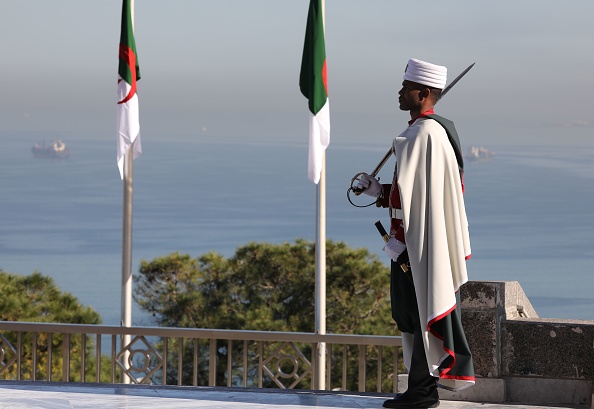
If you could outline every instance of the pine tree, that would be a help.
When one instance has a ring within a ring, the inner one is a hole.
[[[44,276],[37,271],[28,276],[12,274],[0,270],[0,320],[5,321],[38,322],[70,323],[79,324],[101,324],[100,314],[92,308],[83,306],[72,294],[60,291],[51,277]],[[63,336],[59,334],[37,333],[36,353],[37,365],[35,369],[35,375],[37,380],[50,379],[48,371],[48,360],[51,350],[51,380],[62,380],[62,360]],[[81,335],[72,334],[70,338],[70,381],[80,381],[81,350],[82,344]],[[31,333],[23,333],[21,342],[22,348],[22,368],[20,376],[23,380],[32,379],[33,337]],[[95,375],[93,344],[91,339],[87,337],[85,354],[87,375],[91,380]],[[17,379],[16,372],[16,364],[4,367],[0,375],[0,379]],[[0,338],[1,343],[10,343],[13,347],[17,345],[17,333],[6,331],[1,334],[4,339]],[[10,350],[3,345],[5,353]],[[102,376],[107,378],[109,374],[105,372]],[[8,355],[3,355],[5,360],[9,359]],[[107,370],[110,365],[102,365]]]

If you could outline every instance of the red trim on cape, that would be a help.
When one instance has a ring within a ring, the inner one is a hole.
[[[439,378],[450,379],[464,380],[471,381],[476,381],[476,377],[468,376],[455,376],[444,374],[439,376],[441,377]]]
[[[441,314],[430,321],[428,323],[428,331],[429,331],[434,335],[441,340],[443,340],[441,337],[432,331],[431,326],[436,322],[442,319],[446,316],[450,314],[456,308],[456,304],[454,304],[449,310]]]
[[[455,352],[449,349],[442,345],[443,350],[452,357],[452,361],[449,366],[441,370],[439,376],[440,378],[449,379],[470,380],[475,381],[475,377],[468,376],[452,375],[447,375],[448,373],[456,363],[456,357]],[[456,303],[454,306],[447,311],[443,313],[431,320],[428,324],[428,331],[438,339],[443,342],[443,337],[438,334],[437,332],[432,329],[432,325],[446,316],[452,313],[456,308]]]

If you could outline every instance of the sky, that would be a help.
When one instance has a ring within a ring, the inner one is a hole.
[[[480,144],[593,144],[594,115],[591,107],[594,88],[594,2],[587,0],[560,1],[534,0],[489,2],[472,0],[428,1],[422,10],[418,3],[393,0],[326,0],[326,42],[332,143],[387,144],[406,126],[407,114],[398,110],[397,97],[407,59],[418,58],[448,67],[450,80],[470,64],[477,64],[438,105],[437,112],[453,120],[465,142]],[[218,140],[251,139],[264,142],[307,141],[307,102],[299,91],[298,82],[308,6],[308,0],[168,0],[135,0],[135,35],[142,79],[138,86],[143,140],[200,138]],[[37,133],[41,136],[98,135],[115,139],[116,86],[121,10],[121,0],[40,0],[18,1],[0,0],[0,136],[22,132]]]

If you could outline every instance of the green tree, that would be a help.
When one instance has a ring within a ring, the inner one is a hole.
[[[82,306],[72,294],[60,291],[51,277],[44,276],[37,271],[28,276],[12,274],[0,270],[0,321],[49,322],[87,324],[101,324],[101,316],[91,307]],[[37,337],[36,353],[37,362],[36,373],[37,379],[49,379],[48,372],[48,359],[51,341],[52,360],[51,369],[51,376],[53,380],[62,380],[62,356],[63,338],[61,334],[57,334],[50,336],[46,333],[39,333]],[[33,339],[31,333],[23,333],[22,338],[22,366],[21,379],[32,379],[32,345]],[[81,336],[72,335],[70,339],[71,362],[70,381],[80,381],[81,349],[82,343]],[[91,351],[93,344],[91,339],[87,337],[85,356],[89,376],[94,378],[94,355]],[[16,365],[12,365],[3,371],[2,378],[7,379],[16,379]],[[1,334],[13,346],[17,346],[17,333],[6,331]],[[103,365],[107,370],[110,365]]]
[[[252,330],[266,330],[290,332],[315,332],[315,244],[307,241],[298,240],[293,244],[250,243],[237,249],[229,260],[213,251],[194,259],[189,256],[175,253],[149,261],[142,261],[139,272],[135,277],[135,299],[142,309],[152,314],[157,325],[165,326]],[[389,300],[389,269],[365,249],[352,249],[342,242],[328,241],[326,250],[327,300],[327,333],[392,335],[397,332],[391,318]],[[221,344],[217,350],[223,358],[226,353],[226,345]],[[221,377],[217,382],[224,382],[223,375],[226,368],[216,371]],[[184,382],[192,381],[187,368]],[[200,353],[208,353],[205,345]],[[300,387],[308,387],[306,382]],[[175,382],[175,378],[167,381]]]

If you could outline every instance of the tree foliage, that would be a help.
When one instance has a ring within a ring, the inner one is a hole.
[[[101,317],[93,308],[84,306],[71,294],[60,291],[51,277],[44,276],[37,272],[27,276],[12,274],[0,270],[0,321],[40,322],[50,322],[84,324],[101,324]],[[38,333],[36,340],[36,375],[37,379],[47,379],[62,380],[62,356],[63,338],[61,334]],[[31,333],[22,333],[22,366],[21,379],[32,379],[33,338]],[[70,381],[80,381],[80,375],[82,337],[73,334],[70,338],[71,364]],[[93,344],[91,339],[87,338],[85,356],[89,375],[94,374],[94,355],[91,351]],[[16,333],[6,331],[0,335],[15,348],[18,342]],[[2,379],[16,379],[16,365],[12,365],[3,370]],[[48,374],[48,363],[49,351],[53,351],[51,365],[51,374]],[[0,345],[7,354],[3,355],[5,360],[9,359],[7,345]]]
[[[250,243],[237,249],[235,255],[228,259],[212,251],[195,259],[188,255],[176,253],[141,263],[139,274],[135,276],[135,300],[143,309],[151,314],[157,325],[165,326],[252,330],[266,330],[300,332],[313,332],[315,324],[315,247],[313,243],[298,239],[294,244]],[[389,304],[389,272],[387,267],[365,249],[351,249],[345,243],[328,241],[326,264],[327,288],[327,332],[346,334],[394,334]]]
[[[0,321],[48,322],[72,323],[85,324],[98,324],[102,321],[100,316],[93,308],[82,306],[72,294],[60,291],[51,277],[44,276],[37,271],[28,276],[16,275],[0,271]]]

